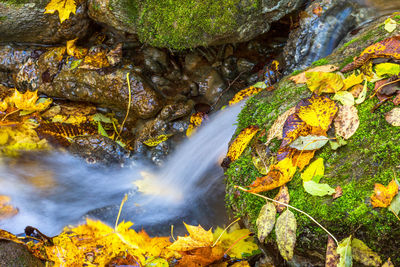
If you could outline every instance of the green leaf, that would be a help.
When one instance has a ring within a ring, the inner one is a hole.
[[[100,121],[98,123],[98,133],[101,134],[101,135],[109,138],[109,136],[105,130],[104,129]]]
[[[396,29],[397,25],[397,22],[394,20],[390,18],[389,18],[385,20],[384,24],[384,28],[387,32],[391,33],[392,32]]]
[[[332,150],[335,150],[342,146],[346,145],[347,143],[347,142],[343,137],[336,135],[336,141],[329,140],[330,145]]]
[[[72,70],[76,68],[82,63],[83,59],[80,59],[72,61],[71,65],[70,66],[70,70]]]
[[[297,222],[295,217],[293,213],[287,208],[278,218],[276,222],[275,233],[276,231],[276,240],[281,256],[286,260],[291,260],[293,256],[294,249],[296,240],[296,236]]]
[[[103,114],[99,113],[95,113],[97,114],[94,114],[92,118],[93,118],[93,121],[97,122],[112,123],[112,120],[108,117]]]
[[[344,105],[354,105],[355,102],[354,97],[350,92],[346,91],[339,91],[334,95],[332,99],[340,102]]]
[[[312,180],[315,176],[320,176],[321,178],[324,174],[324,167],[323,158],[318,158],[308,166],[306,170],[301,174],[301,177],[303,181],[308,181]]]
[[[28,115],[36,111],[32,110],[22,110],[19,112],[19,116],[23,116]]]
[[[263,243],[265,239],[273,229],[275,224],[276,212],[277,214],[275,205],[271,202],[268,201],[261,209],[257,219],[256,222],[257,227],[258,231],[257,235],[258,239]]]
[[[375,71],[377,75],[382,76],[386,75],[390,76],[397,75],[400,73],[400,66],[399,64],[389,63],[380,63],[382,64],[377,64],[375,67]]]
[[[330,139],[325,136],[321,136],[309,135],[307,136],[301,136],[299,137],[289,145],[289,147],[294,148],[298,150],[315,150],[323,147],[328,141]]]
[[[354,238],[351,243],[352,251],[352,255],[354,260],[363,264],[366,266],[381,266],[382,262],[382,261],[379,255],[375,252],[370,249],[365,243],[358,239]]]
[[[364,86],[362,91],[358,97],[355,101],[355,104],[360,104],[364,102],[367,94],[367,81],[365,80]]]
[[[303,182],[303,186],[306,192],[314,196],[320,196],[331,195],[335,193],[335,189],[331,187],[327,184],[321,184],[312,180],[311,181],[307,181]]]
[[[340,257],[339,264],[336,266],[341,267],[352,267],[352,252],[351,241],[352,237],[350,235],[349,237],[342,240],[339,244],[337,250],[338,255],[339,254]]]
[[[265,89],[267,87],[264,81],[260,81],[262,82],[257,82],[257,83],[253,85],[253,87]]]
[[[390,207],[389,205],[389,210],[391,209],[395,214],[399,215],[400,209],[400,194],[397,194],[393,199],[391,202]]]

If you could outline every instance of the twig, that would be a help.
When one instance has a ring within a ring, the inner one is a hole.
[[[399,221],[400,221],[400,218],[390,206],[389,205],[389,210],[392,211],[392,212]]]
[[[17,112],[21,110],[19,109],[16,110],[11,112],[5,115],[1,120],[2,121],[4,121],[8,116]]]
[[[211,247],[214,247],[220,239],[224,233],[225,233],[227,229],[235,223],[241,219],[239,218],[237,219],[231,223],[225,228],[217,239],[213,244]]]
[[[119,210],[115,224],[115,228],[114,226],[115,231],[117,231],[118,222],[119,220],[122,209],[122,208],[124,204],[127,200],[128,196],[129,195],[125,194],[123,199],[119,208]]]
[[[223,94],[224,95],[231,87],[239,78],[244,72],[245,71],[243,71],[239,73],[232,82],[230,82],[227,88],[223,91],[221,93],[218,97],[215,103],[212,107],[213,108],[217,105],[219,101]]]
[[[240,186],[233,186],[236,188],[248,193],[258,196],[267,200],[275,202],[281,204],[285,206],[293,209],[305,215],[309,218],[320,227],[330,236],[333,238],[337,245],[338,245],[338,241],[337,240],[328,230],[315,220],[315,219],[305,212],[288,204],[278,201],[262,195],[248,191],[248,190]]]
[[[126,121],[129,114],[131,103],[131,90],[129,78],[129,71],[126,75],[128,87],[128,91],[129,97],[128,102],[128,106],[126,115],[121,125],[120,130],[118,135],[119,137],[123,129],[123,127]]]
[[[400,79],[399,79],[392,81],[385,84],[383,84],[376,89],[374,93],[370,96],[370,99],[376,95],[383,87],[391,84],[396,83],[400,81]]]

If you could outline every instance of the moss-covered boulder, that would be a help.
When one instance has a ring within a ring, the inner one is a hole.
[[[303,0],[271,0],[267,1],[255,0],[177,0],[168,1],[147,0],[89,0],[89,16],[98,22],[108,25],[120,31],[138,35],[140,40],[153,46],[175,48],[185,48],[247,41],[258,35],[268,31],[271,23],[280,19],[300,6]]]
[[[77,8],[75,14],[71,14],[70,18],[61,24],[59,20],[58,13],[52,14],[44,14],[45,7],[51,0],[0,0],[0,43],[17,42],[48,44],[54,44],[63,43],[67,40],[78,38],[85,36],[90,24],[90,20],[87,14],[86,2],[83,1]]]
[[[324,197],[312,196],[304,191],[299,171],[288,184],[290,196],[290,204],[308,213],[324,226],[340,240],[351,235],[362,240],[372,249],[381,255],[382,261],[390,257],[396,266],[400,264],[400,221],[386,208],[373,208],[369,199],[373,192],[375,183],[388,184],[394,177],[394,171],[400,178],[400,128],[393,126],[386,122],[384,114],[393,108],[393,103],[389,102],[383,104],[373,112],[370,112],[378,102],[376,97],[369,99],[374,83],[368,83],[369,91],[366,101],[357,106],[360,122],[360,126],[354,135],[348,140],[348,144],[334,150],[327,144],[317,152],[314,158],[323,157],[325,164],[325,175],[321,181],[333,187],[340,186],[343,190],[343,195],[335,200],[330,196]],[[298,103],[302,99],[311,95],[310,90],[304,85],[297,85],[285,77],[276,86],[276,90],[272,92],[262,92],[248,101],[238,117],[238,125],[237,132],[250,125],[257,125],[262,129],[268,130],[278,116]],[[252,146],[250,145],[239,159],[230,164],[226,172],[226,199],[228,207],[232,209],[235,215],[244,218],[245,224],[253,230],[258,231],[255,222],[261,208],[266,202],[261,198],[235,189],[234,185],[248,186],[258,177],[262,176],[253,165],[251,155]],[[351,61],[367,46],[388,37],[400,34],[399,26],[393,33],[385,32],[382,18],[362,30],[349,41],[340,47],[331,55],[314,63],[314,65],[333,64],[341,67]],[[308,257],[316,256],[323,263],[328,236],[323,230],[302,214],[295,212],[298,224],[296,251]],[[273,152],[277,150],[281,142],[276,140],[268,146]],[[262,193],[272,198],[278,193],[278,189]],[[400,21],[400,16],[392,16],[395,20]],[[268,242],[273,243],[273,235]]]

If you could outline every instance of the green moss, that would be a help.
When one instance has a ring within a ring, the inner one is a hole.
[[[392,18],[398,22],[400,22],[400,15],[396,15]]]
[[[302,70],[295,70],[289,75],[292,76],[296,75],[302,72],[304,71]]]
[[[0,22],[6,20],[7,18],[7,16],[0,16]]]
[[[18,5],[22,5],[31,2],[28,0],[0,0],[0,2],[2,2],[6,4],[20,6]]]
[[[348,56],[350,57],[346,57],[342,62],[340,65],[339,69],[341,69],[348,64],[352,62],[353,62],[353,58],[355,57],[352,56]]]
[[[329,60],[325,59],[327,58],[324,58],[320,59],[316,61],[315,60],[312,64],[312,66],[320,66],[325,65],[329,63]]]
[[[347,47],[353,43],[358,41],[358,38],[355,38],[346,43],[342,46],[343,49]]]

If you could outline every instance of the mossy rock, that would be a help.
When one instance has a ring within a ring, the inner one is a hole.
[[[398,252],[400,245],[400,221],[386,208],[373,208],[370,202],[370,197],[373,193],[374,183],[380,183],[386,185],[394,178],[394,171],[400,178],[400,128],[392,126],[385,121],[384,114],[394,107],[392,103],[385,103],[372,114],[371,109],[379,102],[376,98],[368,99],[374,85],[369,83],[369,93],[366,101],[357,106],[360,121],[360,125],[355,134],[348,140],[348,144],[333,151],[328,143],[316,153],[314,159],[322,157],[325,163],[325,175],[321,181],[328,184],[332,187],[340,186],[343,190],[343,195],[339,198],[333,200],[331,196],[324,197],[312,196],[304,191],[299,171],[288,184],[290,195],[290,204],[308,213],[325,227],[340,240],[351,235],[362,240],[372,249],[380,254],[383,261],[390,257],[396,266],[400,264],[400,256]],[[237,132],[250,125],[257,125],[262,129],[268,130],[278,116],[298,103],[300,99],[311,96],[311,93],[305,85],[296,85],[285,76],[276,86],[276,90],[272,92],[263,91],[256,96],[248,100],[238,117],[238,125]],[[250,145],[239,159],[230,164],[226,172],[226,198],[227,206],[233,211],[236,216],[244,218],[245,224],[254,231],[258,231],[255,222],[261,208],[265,203],[263,199],[235,189],[234,185],[248,186],[258,177],[262,176],[252,164]],[[343,65],[363,50],[366,46],[390,36],[399,35],[400,29],[390,34],[384,31],[382,24],[385,18],[373,23],[353,38],[357,40],[338,49],[331,55],[321,61],[325,64],[329,63],[338,65]],[[310,251],[317,252],[323,262],[328,235],[305,216],[294,211],[298,222],[296,250],[298,254],[311,255]],[[270,145],[271,150],[276,152],[280,145],[280,141],[275,140]],[[278,189],[262,193],[267,196],[273,197],[277,194]],[[271,236],[269,242],[274,242]]]
[[[278,20],[287,14],[297,9],[304,2],[300,0],[272,0],[268,1],[254,0],[173,0],[169,1],[147,0],[89,0],[89,15],[95,20],[120,31],[137,34],[140,40],[153,46],[177,49],[191,48],[195,47],[247,41],[269,30],[271,23]]]

